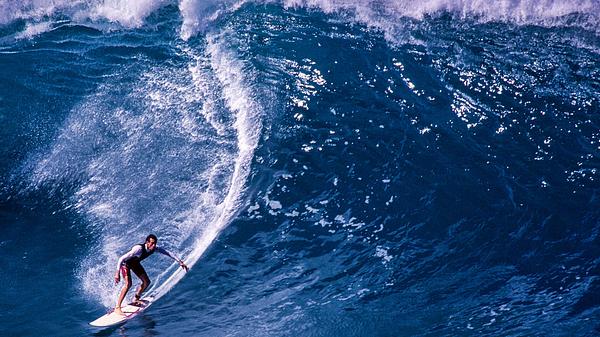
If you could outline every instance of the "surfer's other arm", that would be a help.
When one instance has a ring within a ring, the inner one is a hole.
[[[171,258],[177,262],[178,262],[179,266],[183,268],[186,272],[189,270],[188,266],[180,259],[173,254],[167,250],[161,247],[156,247],[156,251]]]
[[[142,250],[143,248],[139,245],[135,245],[131,250],[119,258],[114,279],[115,279],[115,283],[118,284],[120,280],[120,274],[121,268],[125,262],[134,257],[137,256],[141,255]]]

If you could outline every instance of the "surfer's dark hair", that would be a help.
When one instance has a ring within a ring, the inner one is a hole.
[[[152,234],[151,234],[147,236],[145,241],[147,242],[151,239],[154,239],[155,243],[159,240],[157,239],[156,235]]]

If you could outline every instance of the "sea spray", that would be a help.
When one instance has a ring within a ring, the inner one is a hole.
[[[237,133],[237,145],[238,151],[226,196],[214,209],[215,210],[196,240],[186,260],[189,265],[194,265],[221,231],[241,209],[242,196],[250,170],[250,166],[259,140],[262,127],[261,123],[264,113],[264,108],[256,95],[257,91],[251,90],[252,84],[248,79],[251,74],[248,67],[241,61],[235,58],[235,54],[222,46],[219,37],[210,35],[207,39],[207,51],[210,61],[210,66],[214,71],[219,82],[228,109],[235,117],[234,127]],[[167,279],[155,288],[151,289],[149,293],[158,298],[165,294],[184,276],[184,272],[172,264],[170,269],[161,274],[161,277],[171,274]],[[206,221],[204,204],[201,204],[195,211],[189,220],[195,223],[200,215],[202,219]]]

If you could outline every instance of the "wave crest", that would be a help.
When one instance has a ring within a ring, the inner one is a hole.
[[[388,2],[377,0],[259,0],[252,1],[244,0],[207,1],[201,0],[181,0],[177,2],[170,0],[141,0],[137,1],[117,0],[74,1],[62,0],[11,0],[0,4],[0,24],[6,24],[19,19],[37,22],[46,20],[53,16],[66,16],[77,22],[92,21],[106,21],[115,23],[125,28],[140,28],[148,16],[159,9],[168,5],[178,5],[181,16],[180,36],[184,41],[207,29],[211,23],[223,15],[237,10],[247,3],[262,4],[278,4],[288,8],[304,8],[321,11],[328,14],[342,14],[350,19],[384,31],[390,36],[398,33],[404,26],[399,27],[403,18],[421,20],[429,16],[441,13],[450,13],[460,19],[475,19],[479,22],[499,21],[525,25],[530,24],[548,26],[575,26],[594,31],[599,31],[600,7],[597,2],[590,0],[506,0],[490,2],[478,0],[429,0],[418,2],[403,0]],[[572,15],[579,15],[575,20]]]

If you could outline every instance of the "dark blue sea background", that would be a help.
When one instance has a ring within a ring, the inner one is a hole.
[[[598,0],[412,1],[322,0],[249,1],[152,0],[134,1],[0,0],[0,336],[596,336],[600,335],[600,9]],[[117,258],[153,232],[161,245],[182,257],[191,268],[186,275],[164,256],[151,256],[144,264],[153,282],[151,292],[161,297],[146,312],[118,327],[101,330],[87,324],[113,308],[119,288],[113,281]]]

